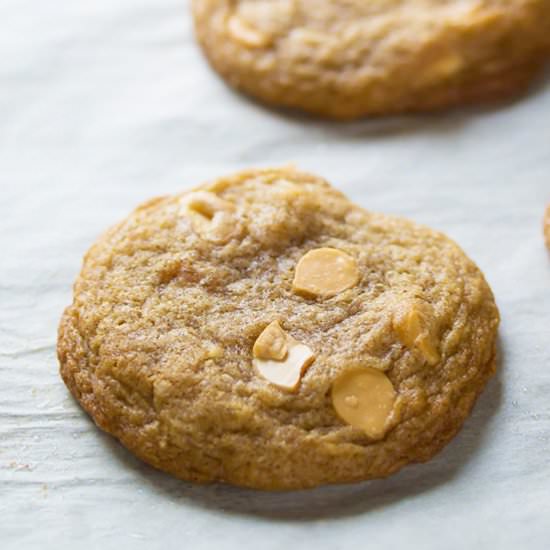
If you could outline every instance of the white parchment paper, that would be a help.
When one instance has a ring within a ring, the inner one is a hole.
[[[228,90],[206,65],[193,39],[188,4],[184,0],[52,0],[1,0],[0,13],[0,549],[147,548],[295,550],[373,548],[393,549],[550,548],[550,261],[540,233],[544,205],[550,201],[550,74],[541,80],[528,98],[510,105],[422,117],[411,117],[337,125],[270,111]],[[448,233],[480,264],[495,292],[502,314],[500,373],[486,390],[461,434],[430,464],[410,467],[390,480],[290,494],[268,494],[217,486],[200,487],[174,480],[141,464],[110,438],[100,433],[67,393],[58,375],[55,354],[56,327],[84,253],[99,233],[148,197],[173,192],[241,168],[291,163],[323,175],[366,208],[406,216]]]

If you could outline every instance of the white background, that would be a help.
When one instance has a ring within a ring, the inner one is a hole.
[[[550,261],[540,234],[544,205],[550,201],[550,73],[538,83],[530,96],[511,105],[423,117],[409,117],[342,125],[325,123],[265,109],[229,91],[207,66],[193,40],[189,6],[184,0],[2,0],[0,4],[0,547],[4,549],[50,548],[117,549],[128,543],[132,548],[350,550],[356,548],[437,549],[488,548],[550,549]],[[490,384],[459,437],[429,464],[410,467],[390,480],[290,494],[268,494],[223,487],[198,487],[172,479],[141,464],[109,437],[102,435],[69,396],[59,377],[55,353],[56,328],[62,309],[69,301],[82,256],[100,232],[150,196],[174,192],[242,168],[291,163],[324,176],[365,207],[406,216],[442,230],[458,241],[485,271],[502,312],[500,374]]]

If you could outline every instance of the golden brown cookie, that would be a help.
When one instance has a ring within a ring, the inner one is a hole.
[[[299,109],[320,115],[340,119],[351,119],[367,115],[435,110],[468,103],[501,100],[524,91],[547,59],[550,46],[550,1],[543,0],[291,0],[192,0],[197,37],[212,65],[231,85],[269,104]]]
[[[403,219],[366,212],[318,177],[288,169],[241,172],[182,194],[150,200],[101,237],[87,254],[74,288],[74,299],[63,315],[59,330],[58,351],[62,376],[70,390],[98,425],[147,462],[180,478],[202,482],[218,481],[264,489],[291,489],[389,476],[408,463],[428,460],[457,433],[495,367],[495,344],[499,317],[491,291],[478,268],[446,236]]]

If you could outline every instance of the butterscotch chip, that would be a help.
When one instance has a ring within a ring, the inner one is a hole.
[[[444,52],[444,53],[428,64],[419,71],[418,78],[418,82],[422,85],[428,85],[432,83],[436,83],[447,78],[451,78],[452,76],[460,73],[466,64],[464,57],[455,52]]]
[[[288,336],[280,326],[279,321],[272,321],[261,334],[256,341],[253,350],[254,357],[260,359],[268,359],[280,361],[284,360],[288,353]]]
[[[192,226],[195,232],[205,239],[218,244],[225,244],[240,232],[240,227],[234,215],[235,209],[234,204],[219,198],[216,194],[206,191],[198,191],[185,198],[184,202],[187,212],[191,219]]]
[[[434,334],[433,319],[433,312],[428,304],[422,304],[414,303],[410,304],[401,305],[394,316],[393,321],[396,331],[401,341],[410,349],[418,349],[423,356],[430,365],[434,365],[438,363],[440,359],[440,355],[438,351],[438,343]]]
[[[235,15],[230,17],[227,23],[227,27],[231,37],[245,47],[256,48],[260,48],[268,46],[270,42],[270,36],[259,31],[253,27],[243,19]]]
[[[396,393],[391,382],[384,373],[372,368],[359,368],[345,372],[335,380],[332,389],[332,401],[336,412],[341,419],[348,424],[365,432],[371,438],[380,440],[385,434],[396,397]]]
[[[446,236],[406,220],[367,212],[319,177],[287,168],[239,173],[174,196],[148,202],[102,236],[85,257],[72,302],[63,315],[59,329],[58,354],[63,378],[74,396],[99,425],[145,461],[180,478],[201,482],[223,482],[264,489],[293,489],[387,477],[409,463],[424,462],[436,454],[458,432],[495,368],[495,346],[499,317],[492,293],[479,269]],[[222,245],[210,226],[220,213],[228,216],[232,237]],[[315,292],[309,300],[291,290],[294,277],[298,288]],[[438,364],[431,366],[429,340],[439,356]],[[286,3],[251,1],[252,7]],[[335,299],[320,299],[339,291]]]
[[[294,391],[296,390],[304,373],[314,360],[315,356],[312,350],[307,346],[296,341],[291,338],[287,338],[287,353],[284,359],[279,360],[255,358],[253,362],[255,369],[261,376],[274,385],[285,390]]]
[[[308,346],[301,344],[285,332],[277,321],[273,321],[263,331],[254,344],[253,353],[254,358],[253,363],[258,373],[264,378],[276,386],[293,392],[297,388],[301,378],[315,357],[313,352]]]
[[[322,248],[308,251],[298,262],[293,283],[293,290],[298,293],[328,298],[354,286],[359,282],[360,274],[355,259],[344,252],[333,248]]]
[[[197,37],[211,64],[232,86],[271,105],[297,109],[336,119],[352,119],[365,116],[440,109],[475,102],[498,101],[523,92],[546,64],[550,49],[550,2],[546,0],[474,0],[273,0],[193,0],[192,5]]]

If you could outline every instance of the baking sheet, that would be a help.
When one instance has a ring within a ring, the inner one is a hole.
[[[439,116],[398,118],[337,125],[267,110],[228,90],[208,68],[193,41],[188,3],[180,0],[96,0],[89,2],[26,0],[3,0],[0,6],[0,434],[0,546],[4,548],[119,548],[122,543],[138,548],[242,549],[348,549],[358,547],[425,549],[457,548],[544,549],[550,548],[550,349],[549,344],[550,260],[540,235],[544,204],[550,201],[550,74],[541,80],[530,96],[519,102],[494,108],[466,110]],[[389,480],[289,494],[269,494],[218,486],[200,487],[174,480],[138,462],[110,438],[100,433],[67,393],[58,376],[55,354],[56,327],[84,253],[99,233],[150,196],[171,193],[242,168],[291,163],[326,177],[368,209],[403,215],[450,234],[486,272],[502,312],[500,372],[486,390],[461,434],[432,463],[410,467]]]

